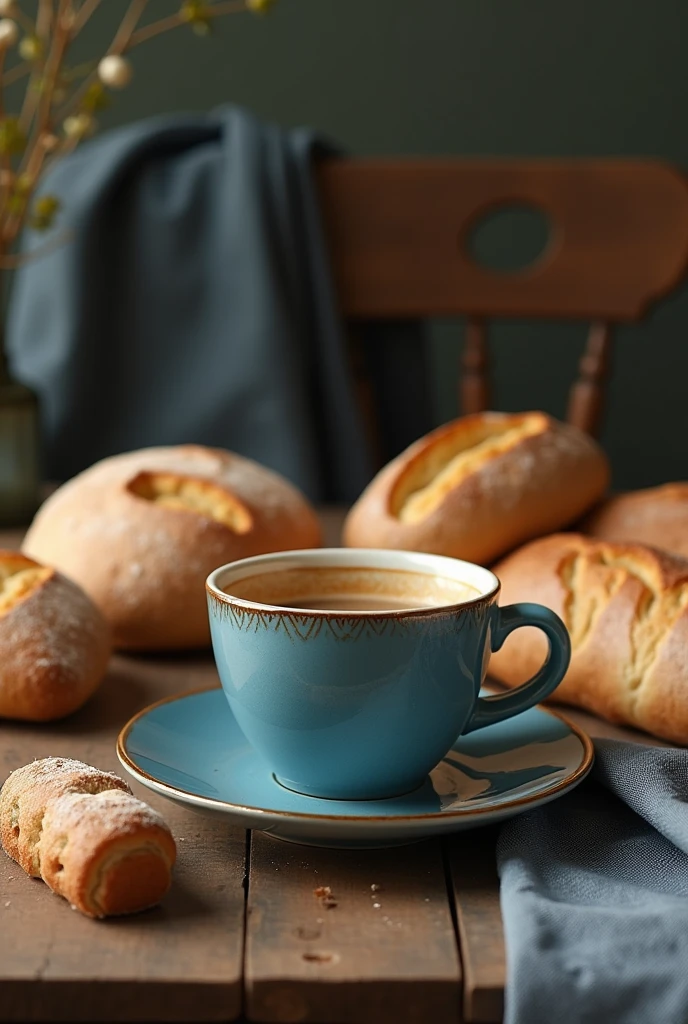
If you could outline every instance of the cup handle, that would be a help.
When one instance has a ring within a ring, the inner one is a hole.
[[[494,606],[491,639],[491,651],[498,651],[512,631],[523,626],[535,626],[544,632],[549,642],[548,655],[543,665],[534,677],[509,693],[478,698],[475,708],[463,732],[465,734],[510,718],[528,709],[550,695],[562,680],[569,666],[571,651],[569,634],[562,620],[550,609],[534,603],[518,603],[501,608]]]

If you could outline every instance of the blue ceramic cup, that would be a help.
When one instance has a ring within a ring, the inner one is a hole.
[[[418,787],[459,736],[512,717],[551,694],[565,674],[571,656],[567,628],[553,612],[535,603],[498,607],[499,581],[491,571],[467,562],[429,554],[373,549],[318,549],[271,554],[240,560],[213,571],[206,584],[213,649],[221,682],[238,725],[283,786],[308,795],[340,799],[379,799],[409,792]],[[521,626],[538,626],[549,639],[549,654],[542,668],[532,679],[513,692],[485,697],[478,696],[492,651],[498,650],[511,632]]]

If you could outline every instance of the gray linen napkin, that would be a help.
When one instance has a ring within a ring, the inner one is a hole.
[[[353,501],[371,477],[375,465],[358,402],[319,217],[312,162],[327,150],[313,130],[287,130],[259,120],[239,107],[227,106],[207,114],[158,117],[103,134],[57,165],[45,187],[63,203],[55,233],[71,231],[71,241],[25,267],[17,274],[8,321],[8,348],[14,373],[39,392],[42,402],[46,477],[63,480],[105,456],[137,447],[192,442],[230,448],[284,474],[315,500]],[[417,323],[371,325],[363,345],[371,360],[375,401],[386,417],[380,432],[394,449],[381,452],[383,462],[432,426],[422,333]],[[41,246],[45,239],[28,231],[25,247]],[[392,384],[396,401],[383,401]]]
[[[567,797],[513,820],[503,827],[497,849],[507,953],[506,1024],[583,1024],[686,1024],[688,1017],[688,751],[607,740],[596,741],[596,765],[591,779]]]

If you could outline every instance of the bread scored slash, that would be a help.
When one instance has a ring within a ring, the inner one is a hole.
[[[609,466],[603,451],[589,436],[538,411],[523,414],[483,413],[458,419],[426,435],[385,467],[373,480],[348,515],[343,533],[347,546],[400,548],[442,554],[486,564],[523,542],[574,522],[602,496],[609,482]]]
[[[141,472],[127,485],[131,493],[160,506],[198,514],[223,524],[237,534],[244,534],[250,531],[253,525],[252,518],[247,508],[233,495],[224,489],[205,480],[192,478],[172,473],[163,473]]]
[[[23,551],[60,569],[88,592],[113,628],[115,646],[123,649],[156,650],[202,647],[210,643],[205,580],[215,568],[238,559],[267,552],[320,546],[321,532],[317,516],[304,496],[281,476],[254,462],[226,451],[189,445],[177,447],[143,449],[103,460],[58,489],[42,507],[26,535]]]
[[[96,690],[104,675],[111,651],[111,637],[109,627],[92,601],[77,585],[54,570],[16,552],[0,550],[0,717],[39,721],[46,721],[63,717],[77,710]]]
[[[610,721],[642,729],[668,741],[688,745],[688,560],[644,545],[607,543],[576,534],[557,534],[527,544],[494,567],[502,585],[500,604],[529,601],[545,604],[562,618],[571,634],[572,654],[569,670],[551,699],[585,708]],[[515,631],[490,661],[488,674],[509,686],[518,686],[537,671],[546,656],[546,642],[540,631],[525,628]]]
[[[70,759],[51,757],[26,765],[11,774],[0,791],[0,839],[5,852],[31,876],[42,878],[54,892],[68,900],[74,909],[95,918],[136,912],[157,904],[169,889],[176,852],[174,840],[167,825],[158,813],[133,796],[127,784],[115,775]]]

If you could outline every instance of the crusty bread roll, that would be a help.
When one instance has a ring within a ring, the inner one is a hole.
[[[587,435],[540,412],[520,414],[485,413],[464,417],[437,429],[411,446],[378,474],[353,507],[345,523],[344,538],[347,546],[407,549],[446,555],[486,564],[524,541],[570,524],[602,496],[610,477],[607,459],[598,445]]]
[[[41,565],[17,552],[0,550],[0,717],[44,721],[60,718],[78,709],[95,691],[104,674],[111,651],[110,628],[93,602],[77,585],[54,570]]]
[[[688,744],[688,560],[643,545],[615,544],[590,539],[578,534],[558,534],[529,543],[497,565],[494,570],[502,582],[500,605],[527,600],[547,605],[563,619],[571,635],[572,653],[570,668],[552,699],[585,708],[611,721],[639,728],[675,743]],[[489,675],[511,687],[519,684],[534,674],[543,662],[547,646],[541,631],[525,628],[515,631],[489,661]]]
[[[31,876],[42,878],[53,891],[67,899],[74,908],[93,918],[132,913],[156,905],[169,889],[176,852],[175,842],[162,817],[145,804],[134,798],[125,782],[112,773],[106,773],[74,760],[51,757],[24,766],[11,774],[0,791],[0,839],[5,852]]]
[[[613,496],[596,508],[581,526],[583,532],[597,538],[614,542],[638,542],[651,545],[688,558],[688,483],[678,482]]]
[[[303,496],[283,478],[254,462],[224,451],[191,446],[142,450],[104,459],[60,488],[43,504],[26,536],[23,551],[59,569],[89,592],[113,628],[116,647],[148,650],[198,647],[210,643],[204,582],[210,572],[224,563],[269,551],[318,546],[322,540],[317,517]]]

